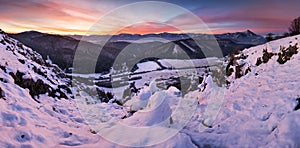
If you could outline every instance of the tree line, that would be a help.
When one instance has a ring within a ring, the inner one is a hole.
[[[284,33],[280,36],[276,36],[274,37],[275,34],[271,33],[268,33],[266,36],[267,41],[275,40],[278,39],[286,37],[300,34],[300,17],[295,18],[294,20],[292,20],[290,25],[288,29],[288,32]]]

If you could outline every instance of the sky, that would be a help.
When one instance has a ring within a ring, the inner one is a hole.
[[[194,19],[190,19],[187,14],[180,10],[176,11],[168,7],[156,8],[144,6],[140,9],[130,7],[130,5],[142,1],[132,0],[0,0],[0,29],[10,33],[17,33],[25,31],[34,30],[42,32],[60,34],[87,34],[91,27],[98,23],[104,17],[110,18],[102,22],[102,28],[98,30],[95,34],[137,33],[139,34],[169,32],[180,33],[180,28],[184,27],[186,32],[193,33],[201,33],[197,28],[197,24]],[[250,30],[258,34],[275,33],[279,34],[287,32],[291,21],[300,15],[300,0],[294,0],[225,0],[160,0],[164,2],[174,4],[187,10],[201,19],[213,33],[223,33]],[[122,11],[119,15],[110,15],[120,9],[120,6]],[[124,28],[124,26],[128,22],[132,23]],[[129,9],[122,9],[124,7]]]

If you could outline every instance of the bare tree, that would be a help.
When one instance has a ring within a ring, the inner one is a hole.
[[[291,35],[295,35],[300,34],[300,17],[299,17],[295,19],[291,22],[290,28],[289,26],[289,31]]]

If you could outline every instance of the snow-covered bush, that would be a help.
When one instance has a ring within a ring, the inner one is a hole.
[[[0,88],[0,98],[6,97],[5,96],[5,94],[1,87]]]
[[[231,54],[228,58],[226,67],[225,72],[226,70],[227,81],[232,81],[232,79],[237,79],[242,77],[250,72],[251,72],[251,67],[257,67],[262,65],[260,64],[267,64],[272,58],[277,56],[277,61],[279,64],[283,64],[290,60],[291,59],[293,55],[298,53],[298,51],[297,42],[295,45],[289,45],[288,49],[282,46],[279,47],[279,50],[273,50],[269,49],[266,47],[261,50],[261,54],[257,53],[258,51],[253,52],[250,56],[251,56],[251,59],[255,59],[255,64],[250,62],[247,58],[249,55],[249,53],[246,57],[244,51],[235,54]]]
[[[280,52],[278,53],[278,57],[277,61],[279,64],[283,64],[287,62],[289,60],[290,60],[293,55],[298,53],[297,49],[298,50],[297,44],[296,44],[292,46],[291,45],[287,48],[285,49],[284,47],[280,47]]]

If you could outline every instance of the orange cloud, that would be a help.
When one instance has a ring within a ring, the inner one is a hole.
[[[84,7],[77,2],[71,3],[66,3],[51,1],[46,1],[43,0],[39,1],[9,1],[3,2],[0,6],[0,28],[1,28],[8,32],[14,33],[31,30],[36,30],[44,32],[52,33],[67,34],[84,34],[88,29],[96,20],[101,15],[102,11],[95,9],[91,9]]]

